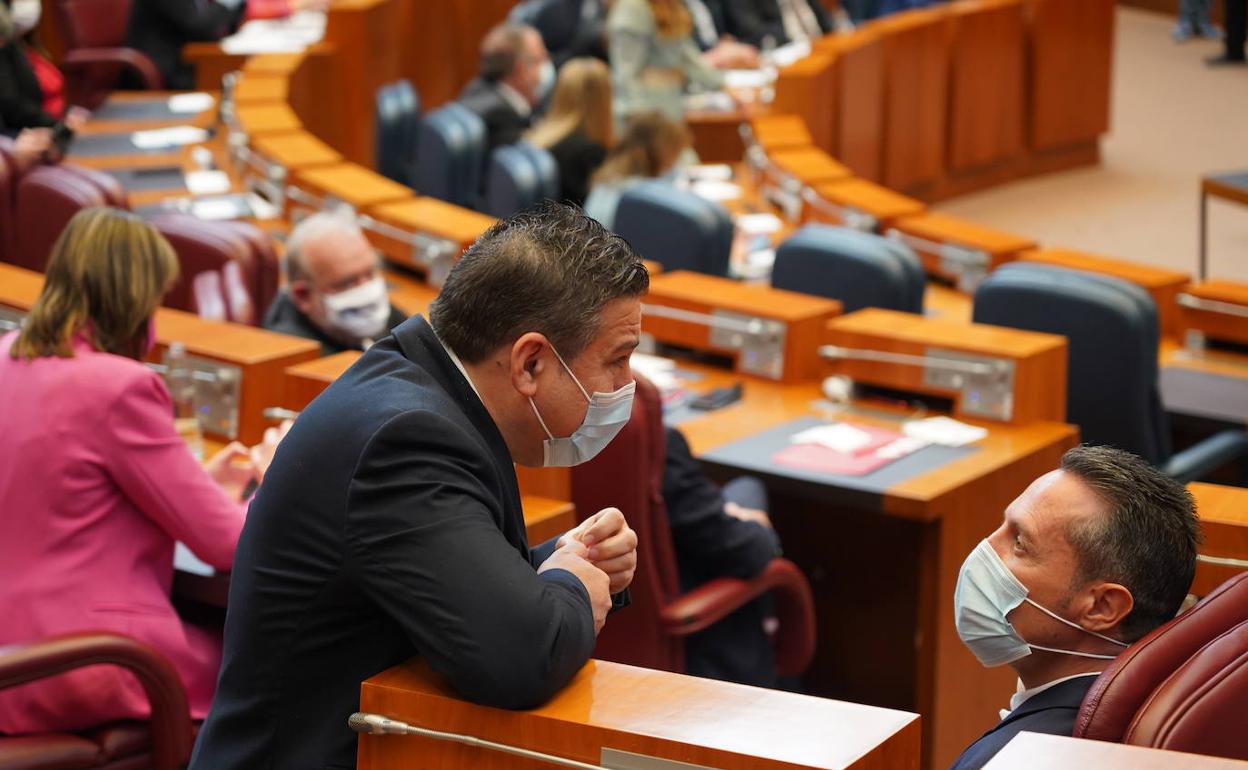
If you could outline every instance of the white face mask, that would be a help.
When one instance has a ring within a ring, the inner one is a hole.
[[[375,340],[388,333],[387,323],[391,312],[384,279],[379,276],[372,280],[338,293],[324,295],[323,299],[329,326],[357,340]]]
[[[1122,647],[1128,644],[1082,627],[1058,615],[1028,598],[1029,591],[1012,573],[986,538],[969,554],[962,567],[955,590],[955,623],[960,638],[984,666],[990,667],[1011,663],[1029,655],[1033,649],[1088,658],[1111,660],[1117,656],[1057,649],[1030,644],[1020,637],[1007,618],[1010,612],[1025,601],[1061,623]]]
[[[41,5],[40,0],[13,0],[10,12],[15,29],[16,35],[21,36],[34,29],[38,26],[41,16]]]
[[[552,351],[590,404],[582,423],[570,437],[557,438],[551,433],[531,397],[530,404],[538,420],[548,437],[543,443],[544,451],[543,467],[570,467],[589,461],[611,442],[630,418],[636,383],[632,382],[610,393],[595,392],[590,396],[552,345]]]
[[[543,103],[553,91],[556,81],[556,68],[548,58],[539,66],[539,78],[536,91],[536,96],[538,104]]]

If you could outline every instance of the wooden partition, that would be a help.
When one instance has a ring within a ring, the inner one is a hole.
[[[1029,144],[1033,150],[1056,155],[1072,152],[1095,152],[1098,137],[1109,130],[1110,100],[1114,26],[1114,0],[1027,0],[1029,70]]]
[[[1136,284],[1148,291],[1156,304],[1160,329],[1162,336],[1171,336],[1177,333],[1178,325],[1177,295],[1187,287],[1190,277],[1184,273],[1068,249],[1046,248],[1020,254],[1019,258],[1024,261],[1035,262],[1108,275]]]
[[[949,184],[956,184],[959,176],[986,172],[994,166],[1018,160],[1026,150],[1024,132],[1026,39],[1025,8],[1023,0],[971,0],[950,5],[951,29],[949,84],[949,134],[948,138]]]
[[[833,57],[833,90],[812,108],[830,111],[832,127],[832,154],[851,169],[858,177],[875,182],[883,181],[883,139],[885,112],[884,51],[881,36],[870,26],[865,26],[848,35],[829,36],[815,43],[815,50]]]
[[[474,77],[478,69],[479,45],[486,32],[494,25],[503,21],[517,0],[400,0],[399,28],[403,36],[400,67],[402,76],[412,81],[419,92],[424,109],[430,109],[455,99],[464,85]]]
[[[916,770],[919,765],[919,717],[913,714],[591,660],[552,701],[529,711],[509,711],[473,705],[462,699],[421,661],[411,661],[363,682],[360,708],[431,730],[458,733],[595,765],[625,767],[612,761],[612,751],[693,764],[661,766],[716,768],[720,770],[798,770],[808,768],[871,770]],[[490,770],[546,770],[554,765],[487,749],[418,736],[360,736],[359,770],[408,770],[415,767]]]
[[[883,183],[896,191],[920,196],[933,193],[943,177],[945,170],[950,55],[951,17],[945,7],[900,12],[880,20],[875,26],[882,38],[884,75]]]
[[[1248,569],[1248,489],[1193,481],[1187,486],[1195,499],[1203,537],[1198,553],[1197,569],[1191,592],[1198,596],[1204,596],[1226,580]]]
[[[775,98],[771,106],[775,113],[800,116],[808,128],[815,146],[830,153],[836,153],[835,130],[835,112],[825,106],[835,98],[836,81],[834,68],[835,56],[817,51],[778,72],[775,87]]]
[[[345,118],[345,134],[340,145],[334,145],[349,160],[372,167],[374,163],[374,97],[378,87],[399,77],[401,52],[411,45],[410,38],[411,31],[400,27],[400,0],[335,0],[329,8],[324,41],[340,52],[335,58],[337,83],[342,89],[341,98],[335,101],[335,107]]]
[[[969,375],[941,376],[935,359],[930,366],[847,359],[830,364],[832,370],[861,382],[902,391],[952,398],[955,416],[1025,425],[1038,421],[1064,422],[1066,414],[1066,340],[1061,336],[979,324],[970,324],[869,307],[828,322],[828,343],[855,351],[871,351],[943,359],[969,360],[1000,367],[1001,373],[984,378],[984,385],[975,384]],[[1008,411],[990,415],[993,387],[999,385],[1008,396],[1000,402]]]
[[[1187,286],[1178,309],[1177,332],[1182,340],[1189,332],[1198,332],[1204,339],[1244,344],[1248,344],[1248,284],[1222,280],[1211,280]]]

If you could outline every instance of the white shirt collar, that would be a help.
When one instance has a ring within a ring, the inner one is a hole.
[[[1099,676],[1100,671],[1081,673],[1057,679],[1030,689],[1024,689],[1021,679],[1018,681],[1016,693],[1011,696],[1008,710],[1004,709],[1000,710],[1000,715],[1003,720],[1027,700],[1044,691],[1064,682],[1081,677],[1092,676]]]
[[[470,386],[480,401],[481,399],[480,394],[459,357],[455,353],[452,349],[443,342],[434,330],[435,337],[443,348],[452,362]]]
[[[499,81],[496,84],[500,95],[508,102],[515,111],[523,117],[528,118],[532,112],[532,108],[528,101],[520,93],[505,82]]]

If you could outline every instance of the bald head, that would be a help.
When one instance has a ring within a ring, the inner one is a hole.
[[[380,264],[378,256],[354,220],[344,214],[318,213],[300,221],[286,241],[286,260],[289,294],[298,309],[321,328],[328,327],[324,302],[325,296],[339,293],[377,278],[380,274]]]

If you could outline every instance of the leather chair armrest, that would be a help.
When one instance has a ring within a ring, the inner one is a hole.
[[[796,565],[786,559],[776,558],[758,575],[750,579],[722,578],[710,581],[683,595],[662,609],[661,619],[667,632],[673,635],[684,636],[703,630],[764,593],[771,592],[775,600],[779,624],[776,640],[777,669],[782,676],[796,675],[805,669],[813,656],[815,644],[815,621],[812,595],[809,583]]]
[[[83,67],[92,64],[109,63],[127,66],[139,75],[146,89],[151,90],[160,90],[163,86],[163,80],[156,66],[148,56],[134,49],[121,47],[111,47],[107,48],[84,48],[72,50],[66,53],[62,66],[66,71]]]
[[[173,665],[152,648],[126,636],[103,632],[86,632],[51,637],[34,642],[0,647],[0,689],[12,687],[89,665],[108,664],[120,666],[136,676],[147,696],[151,707],[150,724],[153,770],[175,770],[188,762],[192,743],[192,729],[186,692]]]
[[[1236,459],[1248,457],[1248,432],[1240,430],[1227,430],[1218,433],[1172,456],[1162,470],[1183,484],[1203,478],[1219,467]]]

